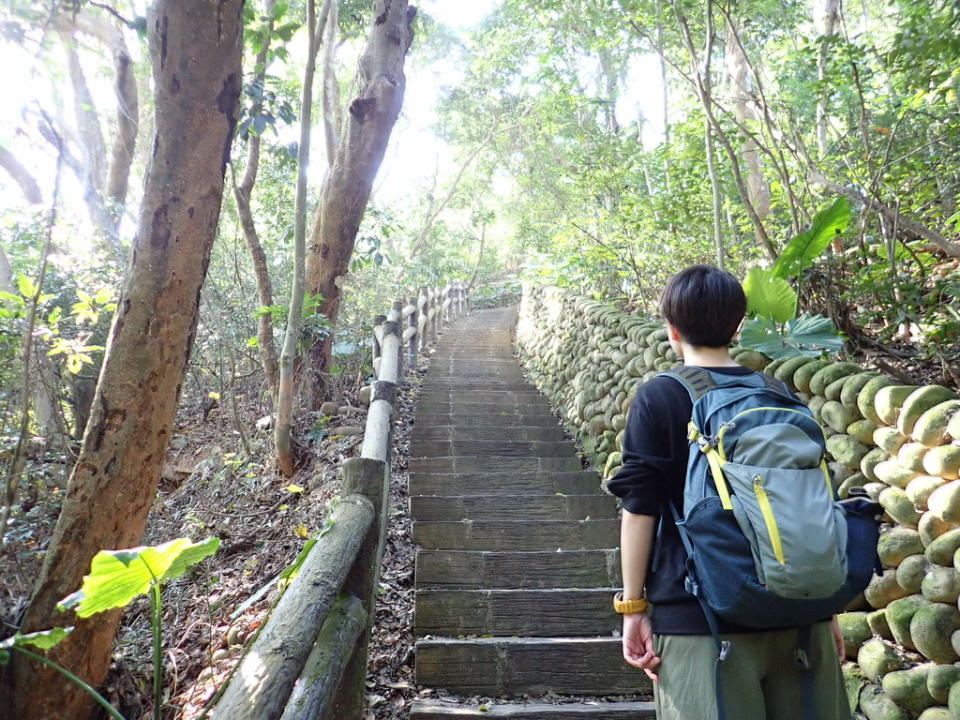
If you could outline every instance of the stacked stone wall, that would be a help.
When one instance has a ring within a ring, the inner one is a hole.
[[[859,487],[884,507],[885,515],[877,550],[885,572],[874,577],[866,592],[840,618],[847,654],[844,672],[852,708],[869,720],[960,720],[960,398],[947,387],[905,385],[894,378],[851,363],[800,357],[773,361],[754,351],[734,347],[732,354],[739,363],[782,379],[807,403],[825,430],[831,472],[840,498]],[[530,377],[561,412],[567,425],[577,434],[605,481],[621,466],[621,442],[629,406],[640,382],[680,364],[658,319],[627,314],[607,304],[552,288],[524,285],[517,332],[521,360]]]

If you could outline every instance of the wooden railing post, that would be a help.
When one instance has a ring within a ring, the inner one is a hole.
[[[440,325],[441,303],[440,292],[437,287],[433,287],[431,290],[432,301],[431,299],[432,308],[431,321],[432,319],[431,330],[431,341],[436,342],[439,336]]]
[[[402,326],[403,310],[404,304],[400,299],[393,303],[393,306],[388,318],[392,322],[396,323],[398,333],[402,338]],[[402,385],[405,375],[405,358],[403,344],[401,341],[396,348],[398,362],[397,383]]]
[[[419,321],[420,315],[419,298],[415,296],[408,297],[408,304],[414,308],[408,317],[408,332],[410,336],[407,342],[407,356],[408,367],[413,371],[418,370],[418,350],[420,339],[420,332]]]
[[[377,315],[373,320],[372,355],[372,363],[375,377],[379,377],[379,370],[381,362],[382,349],[381,345],[383,329],[382,327],[387,318],[385,315]]]
[[[366,622],[344,671],[333,702],[332,717],[338,720],[356,720],[363,717],[365,688],[368,661],[368,649],[376,605],[376,597],[388,509],[389,466],[387,461],[363,457],[355,457],[344,461],[342,468],[343,495],[360,494],[370,500],[375,510],[373,522],[364,539],[354,565],[344,584],[344,592],[358,598],[366,611]]]

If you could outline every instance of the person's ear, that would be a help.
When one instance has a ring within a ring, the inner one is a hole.
[[[670,341],[681,342],[682,337],[679,331],[669,323],[664,323],[668,334],[668,338]]]

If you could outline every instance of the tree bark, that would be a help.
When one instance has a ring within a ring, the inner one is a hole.
[[[233,189],[244,237],[252,260],[257,287],[258,300],[261,307],[269,307],[273,305],[272,285],[265,251],[260,241],[253,215],[250,202],[259,167],[261,135],[251,134],[248,141],[248,154],[243,176],[239,185],[234,182]],[[277,351],[275,345],[271,312],[263,312],[258,315],[257,336],[258,350],[263,371],[269,385],[272,403],[276,404],[279,370]],[[255,59],[253,84],[262,86],[266,76],[266,68],[273,25],[272,19],[268,21],[268,31],[262,47]],[[263,14],[271,19],[276,5],[276,0],[264,0]],[[250,115],[254,116],[262,111],[262,103],[258,101],[251,106]]]
[[[20,187],[28,203],[35,205],[42,203],[42,194],[38,184],[29,172],[19,161],[14,154],[4,147],[0,146],[0,165],[17,183]]]
[[[278,466],[283,474],[288,477],[295,472],[295,464],[293,456],[291,430],[293,422],[293,386],[294,366],[302,328],[302,312],[305,293],[306,217],[307,174],[311,147],[313,92],[316,58],[320,42],[324,35],[333,0],[325,0],[319,20],[315,16],[315,0],[307,0],[307,18],[308,50],[303,84],[300,114],[300,137],[297,161],[298,168],[295,203],[294,250],[294,275],[283,344],[280,352],[278,389],[276,401],[276,416],[274,437]]]
[[[829,51],[829,39],[833,36],[836,23],[839,18],[840,0],[820,0],[818,7],[821,16],[816,21],[820,29],[820,46],[818,52],[817,69],[819,86],[816,113],[816,125],[818,149],[821,159],[825,157],[828,151],[828,91],[826,85],[826,68]]]
[[[383,159],[392,129],[402,106],[405,88],[404,61],[412,40],[416,9],[408,6],[408,0],[375,0],[371,32],[359,64],[357,81],[358,93],[349,106],[335,160],[326,177],[316,214],[308,248],[306,272],[306,291],[324,297],[319,309],[335,326],[341,299],[341,287],[353,251],[357,232],[371,192],[373,182]],[[316,409],[326,398],[325,376],[329,367],[333,338],[332,333],[313,341],[307,362],[308,402]]]
[[[56,602],[78,588],[94,554],[101,549],[138,545],[153,500],[196,330],[200,293],[218,224],[225,169],[235,125],[241,82],[242,0],[221,0],[218,5],[180,0],[156,0],[147,19],[155,89],[155,135],[132,259],[118,306],[94,402],[94,410],[45,561],[21,627],[23,633],[73,623],[76,631],[48,655],[96,687],[105,680],[120,612],[115,610],[87,620],[56,611]],[[89,696],[54,671],[17,658],[14,667],[14,716],[38,720],[87,718],[93,714]]]

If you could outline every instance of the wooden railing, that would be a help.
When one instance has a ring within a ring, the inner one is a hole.
[[[393,418],[398,386],[403,382],[405,368],[418,368],[418,356],[437,338],[443,325],[461,317],[468,311],[469,291],[464,284],[420,289],[418,296],[394,303],[388,314],[376,317],[373,340],[374,381],[360,456],[348,459],[342,465],[342,499],[332,511],[327,532],[321,534],[234,673],[212,716],[217,720],[328,718],[355,720],[362,717],[369,642],[386,531],[388,510]]]

